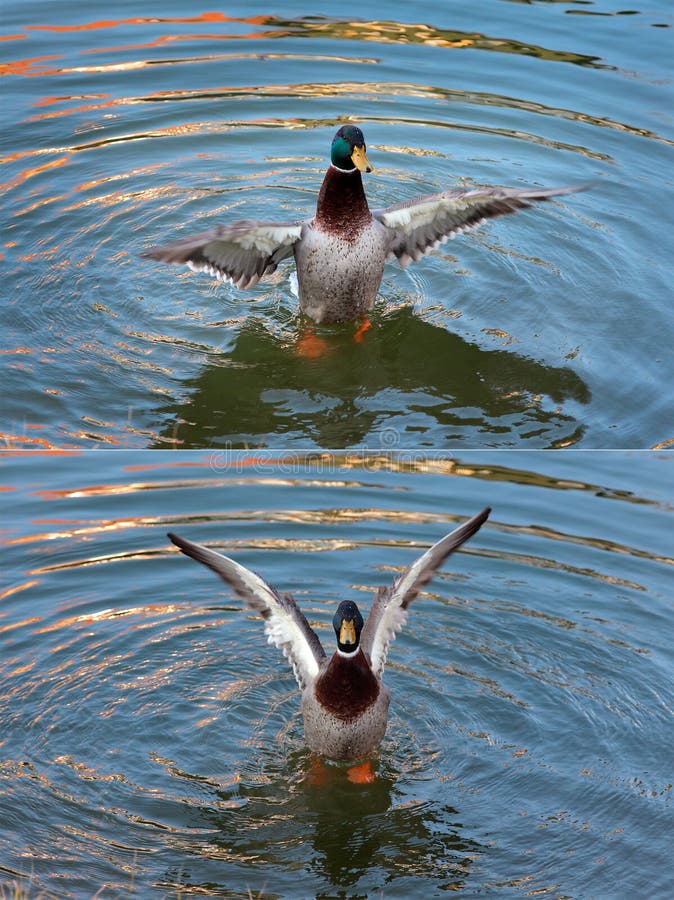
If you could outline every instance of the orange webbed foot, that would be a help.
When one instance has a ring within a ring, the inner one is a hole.
[[[298,356],[307,359],[314,359],[319,358],[329,352],[331,348],[327,342],[315,334],[311,328],[309,328],[298,338],[296,346],[296,352]]]
[[[324,763],[322,758],[318,757],[314,757],[311,762],[311,765],[306,777],[308,784],[312,786],[321,787],[325,785],[329,780],[330,774]]]
[[[354,335],[354,342],[361,343],[363,340],[366,331],[371,327],[372,323],[365,317],[357,330]]]
[[[354,784],[372,784],[376,779],[376,774],[372,768],[372,764],[370,760],[367,760],[352,767],[347,770],[347,779]]]

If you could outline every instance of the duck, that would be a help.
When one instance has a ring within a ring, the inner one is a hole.
[[[410,565],[390,585],[378,588],[366,622],[355,602],[346,599],[339,603],[332,620],[337,645],[331,656],[327,655],[320,640],[291,594],[278,592],[258,574],[235,561],[209,548],[172,533],[167,536],[180,551],[215,572],[248,606],[262,617],[268,642],[281,650],[290,663],[300,691],[305,743],[315,758],[339,761],[367,760],[379,747],[387,728],[390,691],[382,679],[390,644],[406,622],[409,606],[445,560],[479,531],[492,510],[487,507],[437,542]]]
[[[182,264],[243,289],[253,288],[263,276],[272,274],[282,260],[294,256],[300,312],[316,323],[350,322],[365,317],[374,305],[387,261],[396,258],[402,268],[452,238],[491,219],[531,207],[532,203],[587,189],[587,184],[558,188],[452,188],[442,192],[420,196],[382,209],[369,210],[361,175],[375,171],[367,158],[364,133],[356,124],[339,127],[332,141],[330,161],[319,192],[315,217],[298,222],[280,223],[247,219],[220,225],[199,234],[145,250],[141,256],[161,262]]]

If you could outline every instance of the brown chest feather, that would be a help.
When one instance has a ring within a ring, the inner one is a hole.
[[[314,222],[321,230],[338,235],[348,241],[355,241],[359,234],[372,220],[364,191],[360,172],[343,173],[331,167],[327,171],[319,193],[316,216]]]
[[[354,658],[346,658],[335,653],[324,672],[315,682],[315,693],[319,703],[331,713],[342,720],[347,721],[358,717],[376,701],[380,691],[379,682],[372,672],[363,652],[359,649]]]

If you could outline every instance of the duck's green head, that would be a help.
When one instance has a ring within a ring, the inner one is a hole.
[[[364,135],[359,127],[351,125],[341,127],[336,133],[333,139],[331,151],[331,164],[339,169],[350,171],[355,167],[362,172],[372,172],[373,168],[367,159]]]
[[[342,601],[339,606],[333,618],[333,625],[337,638],[338,649],[341,653],[352,654],[358,650],[361,632],[363,627],[363,619],[356,604],[351,601]]]

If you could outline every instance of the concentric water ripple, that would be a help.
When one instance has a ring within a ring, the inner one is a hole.
[[[449,888],[514,896],[542,893],[614,895],[616,880],[632,895],[666,896],[671,779],[668,741],[673,705],[669,632],[672,565],[670,459],[636,454],[469,454],[459,459],[400,457],[139,454],[112,453],[3,457],[12,513],[4,537],[7,582],[0,602],[2,761],[0,865],[5,877],[55,897],[126,896],[132,888],[146,895],[311,896],[331,893],[440,896]],[[338,601],[350,597],[367,609],[376,586],[390,582],[422,550],[486,503],[494,506],[490,521],[432,582],[391,649],[385,677],[393,692],[391,719],[373,787],[352,786],[336,767],[319,786],[312,781],[294,681],[283,660],[265,644],[261,623],[212,576],[173,551],[165,536],[168,528],[214,546],[259,571],[279,589],[293,591],[326,646],[332,646],[331,616]]]
[[[284,16],[244,7],[187,15],[181,3],[164,3],[159,15],[139,16],[137,4],[123,3],[101,15],[59,1],[45,6],[30,2],[4,12],[2,31],[6,125],[0,138],[0,180],[4,201],[4,412],[0,427],[6,442],[16,447],[365,447],[385,450],[384,429],[394,429],[398,447],[643,447],[667,444],[670,312],[671,204],[656,201],[670,186],[672,135],[668,90],[671,11],[660,4],[622,16],[595,5],[489,3],[478,11],[434,3],[424,9],[425,22],[408,22],[409,8],[361,9],[355,18],[338,9]],[[320,330],[327,349],[319,360],[301,355],[303,330],[286,265],[249,293],[139,259],[147,246],[240,217],[290,222],[312,216],[332,133],[345,120],[362,123],[376,170],[366,186],[374,208],[454,185],[595,183],[592,191],[462,237],[406,271],[388,267],[371,327],[359,344],[348,326]]]

